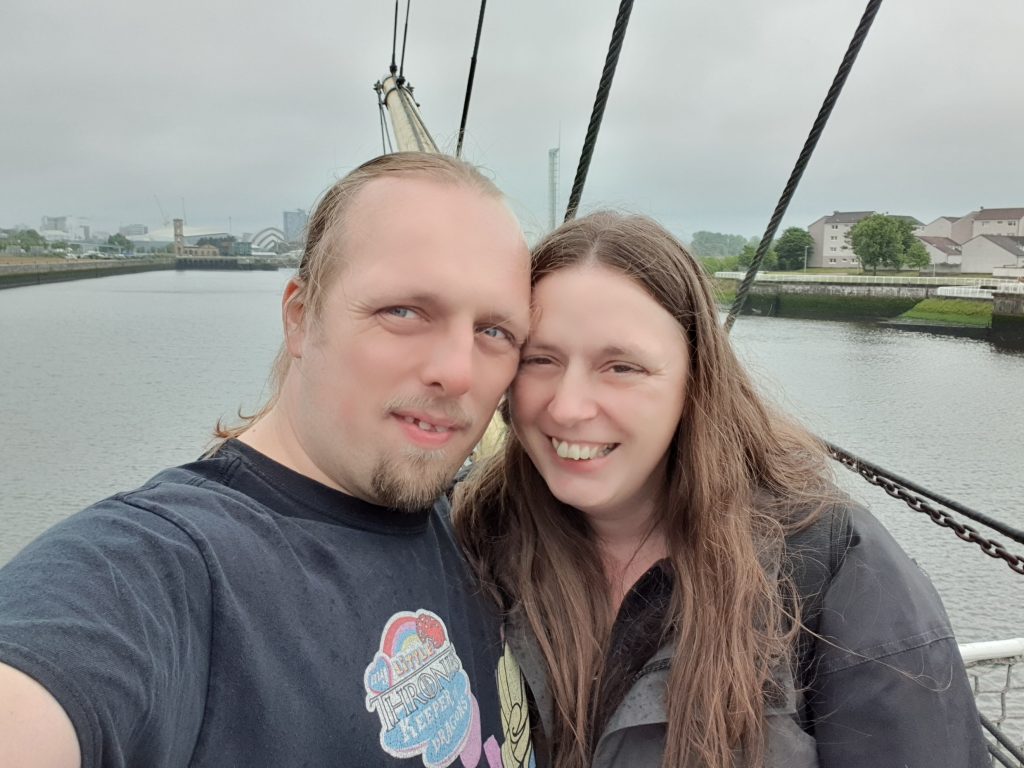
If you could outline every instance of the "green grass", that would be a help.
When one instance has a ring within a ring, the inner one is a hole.
[[[922,301],[901,316],[906,319],[931,321],[959,325],[977,327],[987,327],[991,325],[992,311],[992,303],[985,301],[976,301],[957,299],[946,299],[930,298]]]

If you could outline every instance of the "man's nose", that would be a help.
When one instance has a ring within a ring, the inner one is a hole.
[[[587,372],[570,365],[556,384],[547,408],[550,415],[561,426],[571,426],[579,422],[592,418],[597,415],[599,409],[594,390],[594,384]]]
[[[472,385],[476,339],[475,329],[449,329],[432,340],[422,372],[422,380],[428,387],[441,390],[446,396],[455,397],[468,393]]]

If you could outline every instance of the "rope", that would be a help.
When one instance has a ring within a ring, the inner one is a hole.
[[[397,36],[397,31],[399,7],[399,0],[396,0],[393,27],[393,44],[391,61],[389,69],[391,74],[395,75],[397,71],[396,58]]]
[[[866,8],[836,75],[816,118],[757,250],[754,258],[738,290],[733,304],[724,323],[724,329],[728,333],[745,303],[747,295],[763,260],[769,249],[779,225],[826,124],[881,4],[881,0],[869,0]]]
[[[577,171],[564,220],[570,221],[575,215],[580,201],[607,101],[633,4],[633,0],[621,0],[604,66]]]
[[[378,100],[379,112],[382,140],[382,154],[388,154],[393,152],[393,146],[391,143],[390,133],[386,130],[386,120],[384,114],[385,109],[383,101]]]
[[[397,82],[400,86],[404,81],[404,63],[407,39],[409,14],[411,2],[411,0],[407,0],[407,8],[403,36],[403,43],[401,55],[401,60]]]
[[[461,157],[461,153],[463,144],[470,100],[473,87],[476,64],[486,4],[486,0],[481,0],[481,4],[474,46],[472,54],[463,109],[457,140],[456,157]]]

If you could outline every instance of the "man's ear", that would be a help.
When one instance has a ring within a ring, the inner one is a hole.
[[[293,277],[288,282],[284,290],[282,301],[282,315],[285,345],[291,358],[301,358],[306,331],[308,293],[306,284],[297,277]]]

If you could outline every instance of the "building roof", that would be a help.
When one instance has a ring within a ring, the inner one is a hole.
[[[932,246],[947,255],[956,255],[961,253],[961,246],[950,238],[945,237],[925,236],[917,235],[918,239]]]
[[[981,235],[980,237],[986,238],[1013,255],[1017,259],[1024,258],[1024,237],[1014,236],[992,235]]]
[[[847,223],[852,224],[858,222],[862,219],[872,215],[875,211],[845,212],[836,211],[831,215],[824,217],[825,223]]]
[[[985,209],[983,208],[973,216],[977,220],[1018,220],[1024,217],[1024,208],[993,208]]]

